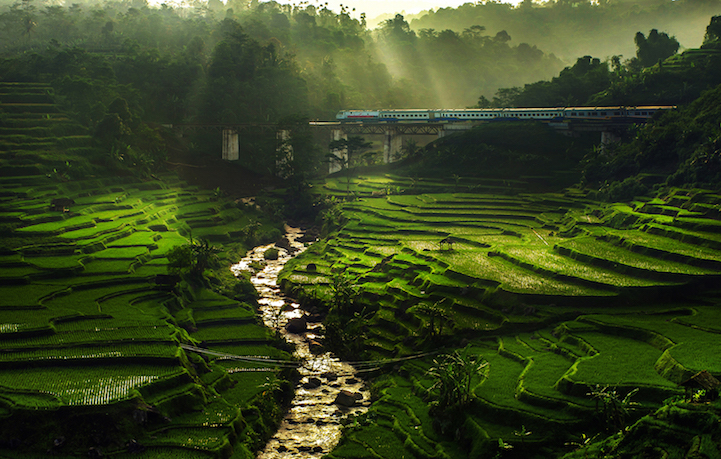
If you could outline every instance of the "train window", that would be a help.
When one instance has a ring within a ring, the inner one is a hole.
[[[620,112],[614,112],[614,115],[620,115]]]

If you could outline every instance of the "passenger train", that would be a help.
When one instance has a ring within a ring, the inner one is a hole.
[[[567,120],[581,120],[646,119],[651,117],[658,111],[675,109],[675,106],[610,106],[606,107],[567,107],[545,108],[508,108],[486,109],[438,109],[434,110],[420,109],[360,110],[341,110],[336,116],[337,120],[343,122],[424,122],[473,121],[514,120],[537,120],[553,122],[561,122]]]

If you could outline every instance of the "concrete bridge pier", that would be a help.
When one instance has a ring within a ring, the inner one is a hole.
[[[330,152],[334,155],[339,159],[337,160],[331,160],[329,163],[329,174],[337,172],[343,169],[343,165],[347,162],[348,158],[348,154],[347,149],[342,150],[336,150]],[[348,136],[342,129],[332,129],[331,132],[331,141],[347,140]]]
[[[621,140],[621,136],[616,132],[608,130],[610,131],[602,131],[601,134],[601,146],[600,144],[601,151],[605,151],[611,144],[619,142]]]
[[[276,175],[285,179],[289,175],[288,166],[293,159],[293,148],[289,141],[291,138],[291,132],[288,130],[278,130],[276,133],[276,138],[278,142],[276,150]]]
[[[394,129],[388,128],[385,132],[383,156],[383,162],[386,164],[393,162],[399,157],[402,147],[402,136]]]
[[[450,123],[444,125],[438,132],[438,137],[439,139],[444,137],[455,133],[472,129],[473,125],[466,123]]]
[[[222,129],[222,159],[230,161],[237,161],[239,158],[239,137],[238,132],[234,129]]]

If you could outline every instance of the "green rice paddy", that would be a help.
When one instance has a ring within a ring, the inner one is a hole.
[[[677,384],[697,371],[706,370],[720,378],[721,368],[718,359],[718,298],[708,288],[720,280],[721,247],[715,209],[721,202],[714,194],[694,189],[698,197],[713,202],[705,209],[683,199],[691,190],[674,190],[651,205],[644,203],[606,205],[558,194],[517,193],[513,196],[490,194],[481,186],[477,193],[449,192],[453,184],[429,183],[420,195],[387,177],[364,177],[352,183],[356,199],[340,205],[347,221],[323,243],[319,243],[289,263],[281,275],[285,288],[322,296],[332,291],[321,287],[342,271],[351,277],[372,313],[365,328],[368,359],[406,357],[423,352],[440,353],[471,344],[474,353],[488,361],[487,374],[475,387],[476,401],[466,413],[471,455],[490,458],[499,453],[498,438],[515,447],[522,456],[526,444],[515,434],[522,425],[534,432],[532,448],[557,447],[565,440],[604,426],[589,392],[605,386],[623,396],[638,387],[634,400],[640,403],[630,417],[639,417],[684,392]],[[352,428],[332,457],[445,457],[449,440],[420,420],[427,415],[430,358],[404,364],[402,374],[376,382],[384,395],[372,407],[367,418],[375,420]],[[329,180],[323,190],[342,199],[346,188]],[[442,312],[434,325],[424,306],[435,304]],[[387,418],[392,436],[380,431]],[[311,263],[317,266],[313,273],[304,270]],[[390,189],[400,193],[382,196]]]
[[[223,351],[279,359],[290,358],[276,347],[269,330],[256,323],[254,307],[207,290],[181,291],[167,283],[169,251],[189,242],[189,237],[233,242],[227,233],[241,230],[250,219],[266,222],[262,216],[182,182],[172,173],[145,180],[131,177],[86,177],[70,180],[53,172],[52,158],[61,157],[76,165],[86,160],[78,154],[96,154],[84,129],[57,115],[37,117],[18,106],[12,114],[5,114],[0,122],[0,169],[0,222],[3,236],[0,240],[0,429],[5,439],[21,438],[24,446],[18,450],[8,449],[5,440],[0,441],[0,457],[41,457],[48,453],[83,457],[94,443],[92,431],[106,429],[112,435],[132,435],[146,450],[140,457],[223,457],[253,457],[248,446],[258,442],[252,433],[254,428],[266,429],[267,414],[245,419],[242,411],[260,402],[262,384],[280,377],[276,371],[254,374],[230,369],[184,350],[180,345],[213,342]],[[29,84],[12,90],[20,97],[47,97],[48,86]],[[103,453],[114,456],[127,454],[125,436],[103,446]],[[90,427],[77,420],[63,420],[63,416],[112,416],[114,422],[101,421]],[[37,113],[56,113],[56,107],[50,103],[31,107]],[[54,450],[53,439],[67,438],[64,452]],[[133,423],[131,434],[114,426],[127,421]],[[51,136],[54,129],[66,129],[69,136],[59,138]],[[66,198],[61,207],[53,207],[52,200]],[[9,105],[4,97],[1,111]]]
[[[354,178],[349,189],[359,198],[340,205],[347,222],[288,264],[282,275],[283,286],[307,298],[329,299],[333,277],[342,271],[350,276],[367,308],[364,326],[364,358],[377,359],[425,356],[382,367],[375,382],[376,397],[368,414],[351,423],[332,458],[420,457],[492,457],[503,454],[498,445],[511,445],[520,458],[604,427],[589,391],[606,386],[625,394],[638,387],[635,419],[682,393],[677,384],[697,371],[707,370],[720,379],[718,293],[712,290],[721,277],[720,195],[702,190],[671,190],[655,200],[605,205],[588,200],[577,190],[563,194],[525,192],[525,182],[429,180],[382,176]],[[32,419],[44,432],[19,454],[0,446],[2,457],[44,457],[61,435],[87,451],[88,438],[59,422],[48,424],[46,419],[66,413],[113,413],[123,419],[141,419],[133,430],[146,450],[136,456],[186,458],[251,457],[261,433],[269,430],[263,417],[271,405],[264,385],[280,377],[274,366],[228,358],[201,358],[180,346],[201,345],[232,355],[287,359],[290,355],[275,346],[274,335],[256,322],[254,308],[206,289],[173,291],[165,284],[169,251],[193,237],[228,244],[258,215],[184,183],[171,173],[143,181],[129,177],[89,177],[71,181],[52,171],[51,159],[83,160],[79,155],[94,153],[88,134],[61,114],[47,96],[48,86],[30,84],[12,88],[22,101],[6,101],[0,136],[0,217],[3,233],[0,249],[0,419],[6,439],[22,433],[13,421]],[[429,410],[431,380],[427,372],[437,355],[466,347],[489,365],[471,381],[474,397],[455,442],[455,432],[443,434]],[[345,178],[331,178],[313,189],[326,196],[346,197]],[[126,454],[125,437],[103,452],[116,457]],[[68,197],[73,203],[53,209],[51,201]],[[517,434],[522,428],[534,432],[525,440]],[[66,133],[61,139],[51,136],[58,127]]]

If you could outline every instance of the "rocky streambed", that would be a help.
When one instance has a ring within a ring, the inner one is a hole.
[[[322,328],[320,323],[314,323],[313,318],[300,308],[299,304],[283,295],[277,284],[278,274],[288,260],[305,249],[305,244],[301,241],[303,234],[299,228],[286,227],[286,236],[282,243],[256,247],[231,269],[236,273],[245,270],[253,272],[251,280],[259,294],[260,311],[266,326],[280,331],[287,341],[295,346],[294,354],[300,363],[299,371],[301,376],[295,389],[295,396],[289,409],[277,432],[258,456],[259,459],[279,459],[320,457],[333,449],[340,439],[343,417],[365,413],[369,404],[369,393],[353,366],[336,358],[322,347]],[[278,259],[265,259],[267,249],[278,248]]]

